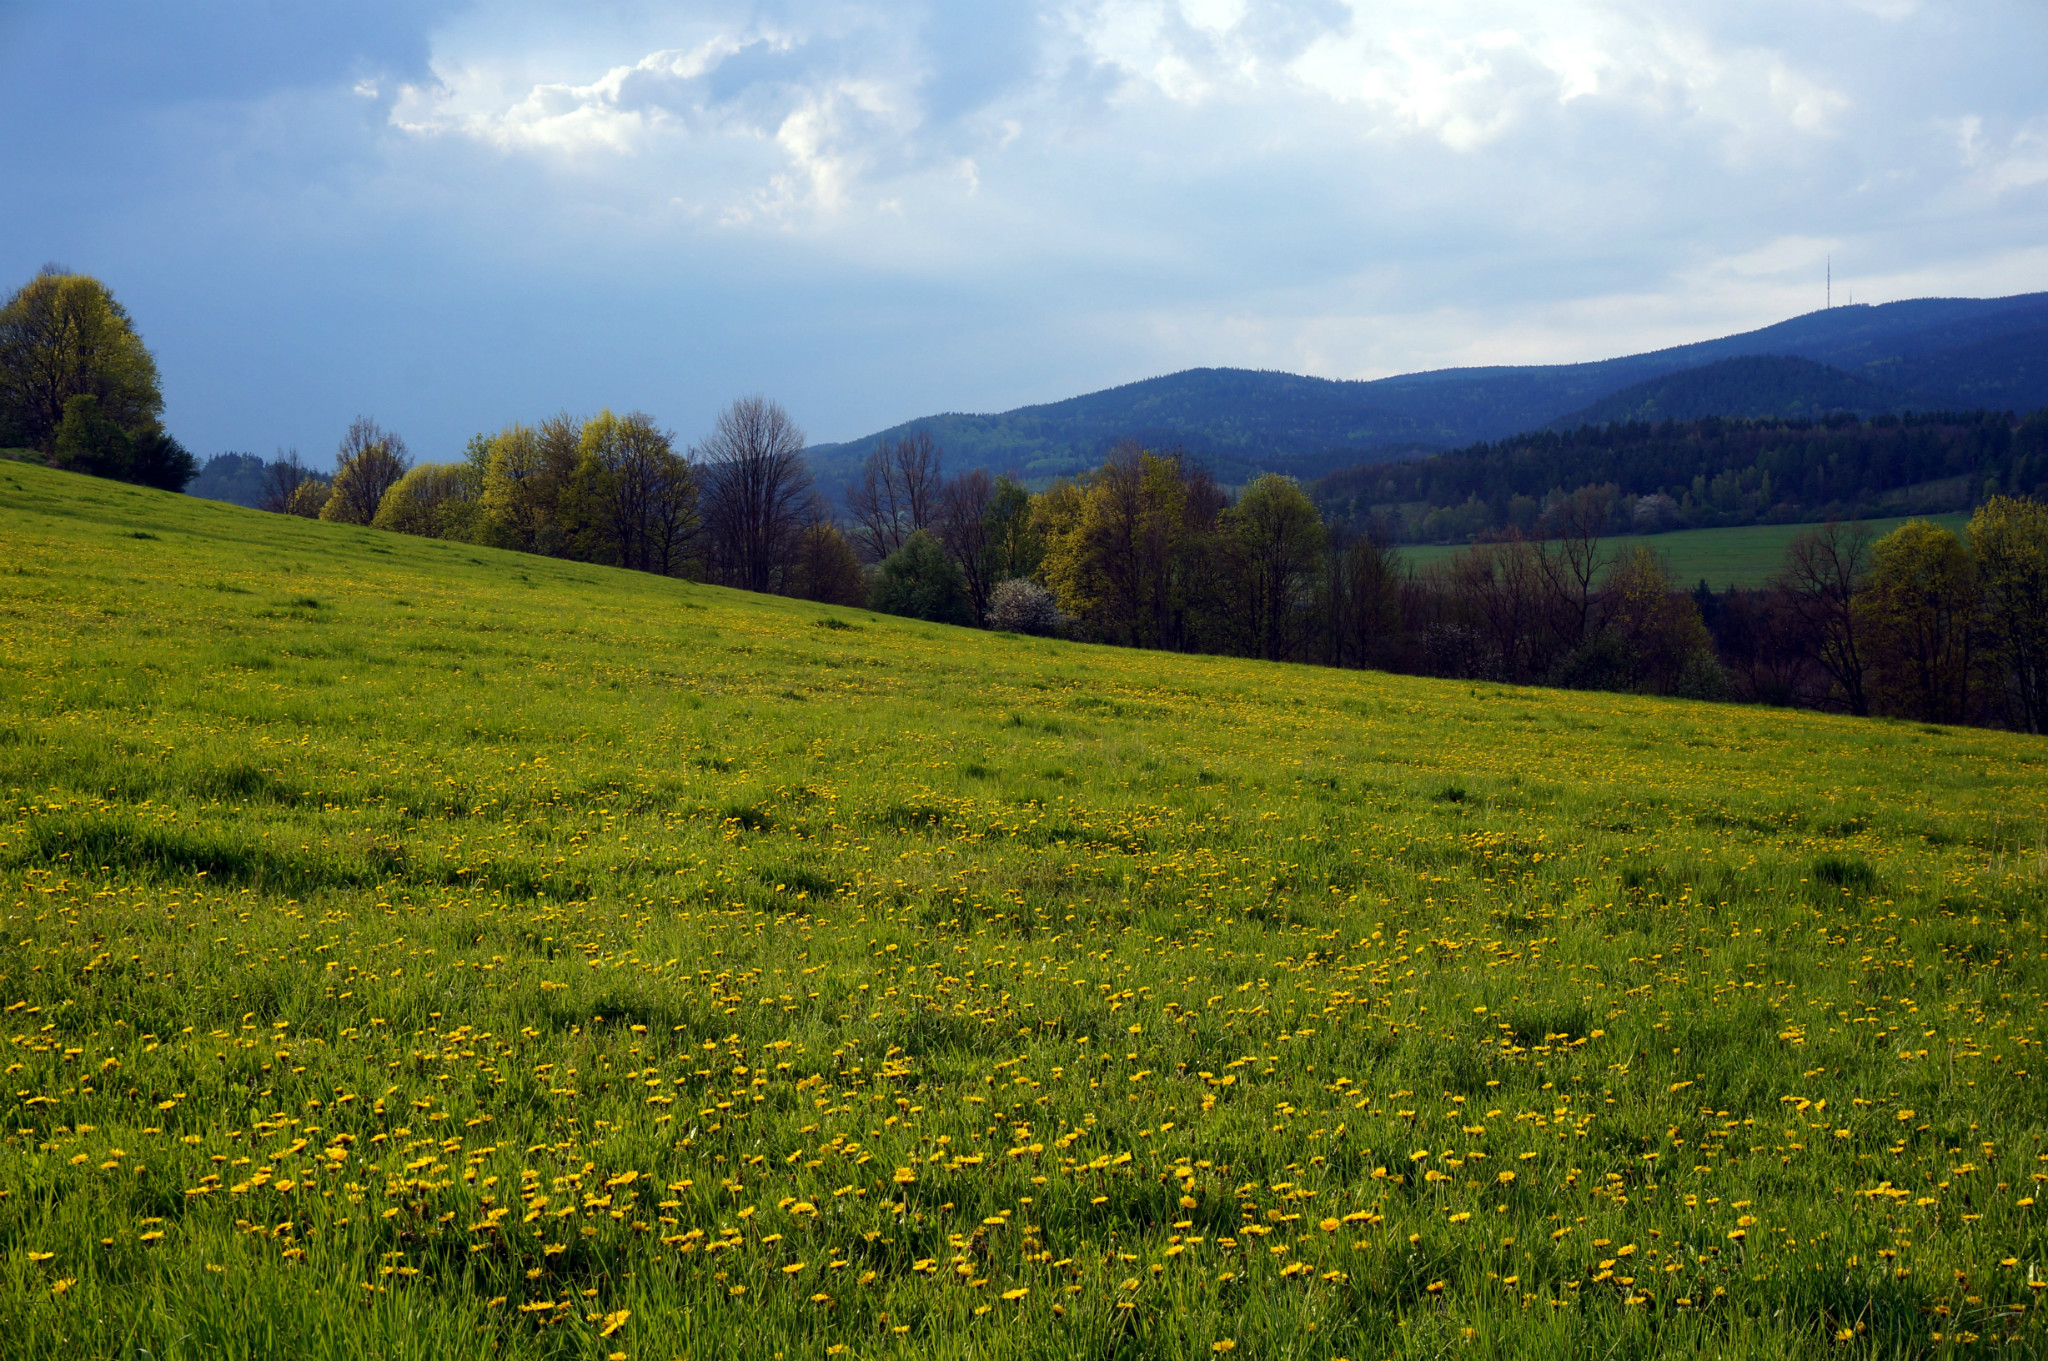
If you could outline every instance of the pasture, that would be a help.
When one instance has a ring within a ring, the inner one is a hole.
[[[863,1357],[1950,1356],[2044,1347],[2044,940],[2048,745],[2010,734],[1128,651],[957,630],[562,562],[297,520],[0,462],[0,1004],[8,1047],[0,1162],[0,1321],[16,1358]]]

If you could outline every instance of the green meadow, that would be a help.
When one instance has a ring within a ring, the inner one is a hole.
[[[1646,546],[1666,559],[1677,582],[1688,586],[1704,580],[1717,591],[1733,586],[1753,588],[1766,584],[1782,567],[1786,549],[1795,538],[1816,528],[1810,524],[1785,524],[1712,529],[1683,530],[1653,535],[1619,536],[1602,541],[1605,554],[1612,559],[1637,543]],[[1402,561],[1419,569],[1448,561],[1461,547],[1440,545],[1401,546]],[[1970,517],[1964,514],[1940,514],[1920,517],[1962,535]],[[1874,540],[1908,522],[1909,517],[1862,521]]]
[[[1120,650],[946,628],[565,562],[265,514],[0,462],[0,1012],[8,1047],[0,1146],[0,1325],[16,1358],[865,1358],[1963,1356],[2048,1348],[2045,1067],[2048,744],[2012,734]]]

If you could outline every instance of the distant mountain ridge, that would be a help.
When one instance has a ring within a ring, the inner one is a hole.
[[[1741,419],[1816,418],[1840,411],[1866,416],[1906,409],[1916,404],[1911,395],[1816,361],[1789,356],[1759,355],[1726,359],[1650,379],[1624,389],[1549,424],[1549,430],[1571,430],[1580,426],[1630,422],[1690,421],[1710,416]]]
[[[1059,401],[991,414],[944,413],[904,422],[858,440],[813,446],[806,452],[825,492],[837,496],[878,441],[926,428],[943,447],[949,467],[1016,471],[1034,484],[1086,470],[1124,437],[1156,447],[1182,446],[1230,483],[1268,469],[1310,478],[1349,464],[1398,459],[1544,428],[1569,417],[1592,413],[1603,400],[1661,377],[1744,357],[1786,356],[1838,371],[1819,387],[1790,381],[1791,370],[1755,368],[1746,377],[1806,408],[1830,391],[1883,400],[1883,406],[1844,405],[1841,409],[1972,408],[2027,410],[2048,406],[2048,292],[1993,299],[1927,299],[1826,309],[1754,331],[1647,353],[1579,364],[1448,369],[1368,381],[1333,380],[1269,371],[1201,367]],[[1687,402],[1712,391],[1755,408],[1757,394],[1741,390],[1739,369],[1696,381]],[[1792,415],[1790,410],[1756,410],[1756,415]]]

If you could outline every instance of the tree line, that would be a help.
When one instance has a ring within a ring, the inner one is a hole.
[[[399,438],[362,419],[349,429],[330,480],[283,461],[270,465],[272,509],[662,573],[940,622],[1162,650],[1223,654],[1458,678],[1747,701],[2041,731],[2048,722],[2048,509],[2032,498],[1992,495],[1962,534],[1916,520],[1877,540],[1857,524],[1829,521],[1796,538],[1771,584],[1757,589],[1683,589],[1660,556],[1639,541],[1613,551],[1611,494],[1593,486],[1553,500],[1526,532],[1512,526],[1421,571],[1408,566],[1388,533],[1329,524],[1295,480],[1268,473],[1234,495],[1185,455],[1122,445],[1096,470],[1037,492],[977,469],[950,477],[927,431],[884,441],[870,453],[835,516],[804,469],[801,433],[776,404],[756,396],[727,407],[708,436],[686,450],[644,414],[555,417],[473,439],[461,463],[412,465]]]
[[[1266,473],[1234,494],[1184,454],[1122,444],[1096,469],[1038,492],[978,469],[949,477],[929,431],[882,441],[865,459],[837,515],[812,482],[803,433],[778,404],[757,395],[735,401],[688,447],[644,412],[552,417],[475,436],[452,463],[416,462],[399,434],[359,417],[341,438],[332,475],[313,472],[296,456],[238,462],[235,475],[259,479],[264,509],[682,577],[935,621],[1131,646],[1481,679],[1799,705],[2041,732],[2048,723],[2048,507],[2048,413],[1786,423],[1706,421],[1525,437],[1454,458],[1359,473],[1509,513],[1477,522],[1476,543],[1421,572],[1400,559],[1401,524],[1380,505],[1328,516],[1292,478]],[[98,280],[49,267],[0,307],[0,441],[75,470],[180,490],[197,468],[163,428],[157,370],[124,311]],[[1605,537],[1641,527],[1641,498],[1618,489],[1681,446],[1694,458],[1693,488],[1712,501],[1732,460],[1748,457],[1761,485],[1748,514],[1795,481],[1809,495],[1941,473],[1967,482],[1978,508],[1964,535],[1916,520],[1877,540],[1858,525],[1832,520],[1796,538],[1775,578],[1762,589],[1682,590],[1661,558],[1641,543],[1610,553]],[[1561,491],[1571,466],[1599,479]]]
[[[2005,411],[1858,416],[1844,413],[1817,419],[1702,419],[1589,425],[1570,431],[1538,431],[1408,462],[1362,465],[1330,474],[1310,486],[1311,494],[1329,520],[1363,531],[1368,526],[1401,542],[1465,543],[1513,529],[1527,535],[1560,500],[1588,487],[1604,494],[1607,531],[1618,534],[1966,510],[1997,493],[2048,496],[2048,410],[2020,419]]]

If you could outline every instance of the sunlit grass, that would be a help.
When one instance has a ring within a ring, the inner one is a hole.
[[[2042,1008],[2043,744],[2012,735],[1128,652],[964,632],[581,566],[297,521],[0,463],[0,1010],[10,1045],[0,1195],[0,1291],[10,1356],[1242,1356],[1936,1354],[2039,1345]]]

